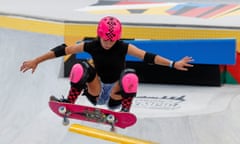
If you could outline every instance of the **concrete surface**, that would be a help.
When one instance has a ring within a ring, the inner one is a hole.
[[[105,141],[93,139],[85,136],[69,133],[67,127],[62,126],[61,119],[52,113],[48,107],[48,101],[49,95],[53,94],[57,96],[66,95],[69,87],[69,83],[67,79],[61,77],[63,68],[63,59],[59,58],[40,64],[34,75],[29,72],[23,74],[19,70],[23,61],[33,58],[44,53],[54,46],[64,41],[62,37],[0,28],[0,48],[2,52],[0,59],[1,68],[0,72],[1,78],[0,85],[1,89],[0,94],[1,121],[0,126],[0,143],[3,144],[64,144],[66,143],[71,144],[76,143],[83,144],[92,143],[90,144],[111,143]],[[132,112],[136,114],[138,118],[137,124],[130,128],[122,130],[118,128],[117,132],[126,135],[153,141],[163,144],[240,144],[240,105],[240,85],[224,85],[220,87],[189,86],[173,85],[162,85],[140,84],[138,95],[133,104]],[[48,20],[65,21],[94,21],[103,15],[90,15],[87,13],[80,13],[75,10],[81,7],[97,1],[92,0],[81,2],[75,0],[70,3],[65,1],[35,1],[25,0],[21,1],[7,0],[0,0],[0,13],[6,15],[16,15],[26,17],[31,17]],[[230,22],[224,19],[209,21],[208,24],[217,25],[238,26],[239,22],[236,17],[232,17]],[[166,18],[165,22],[174,23],[180,20],[184,25],[194,21],[199,24],[200,20],[186,19],[179,17]],[[71,123],[78,123],[109,131],[110,127],[87,122],[73,121]],[[123,22],[130,23],[133,17],[135,22],[140,21],[140,16],[120,16]],[[78,103],[89,105],[85,98],[80,97]],[[162,23],[160,18],[156,22]],[[201,21],[206,25],[205,21]]]
[[[0,60],[2,67],[0,73],[2,77],[0,85],[1,87],[0,113],[1,117],[0,130],[0,144],[17,144],[21,143],[30,144],[47,144],[58,143],[62,144],[67,142],[80,143],[108,143],[87,137],[69,133],[67,127],[62,126],[61,119],[52,113],[48,107],[48,101],[49,95],[54,94],[58,96],[66,95],[69,87],[68,79],[61,78],[61,72],[63,60],[60,58],[40,64],[36,72],[32,75],[30,71],[24,74],[19,71],[20,66],[24,60],[32,58],[47,51],[51,47],[63,41],[64,40],[60,37],[17,31],[5,29],[0,29],[1,50],[4,50]],[[240,140],[239,136],[240,132],[240,116],[239,112],[240,108],[240,92],[239,85],[225,85],[221,87],[216,87],[168,85],[161,85],[141,84],[139,90],[138,96],[135,100],[133,105],[132,112],[136,114],[138,118],[137,124],[130,128],[124,130],[120,129],[116,130],[121,134],[158,142],[162,144],[198,144],[238,144]],[[77,121],[72,121],[72,123],[78,123],[109,131],[109,126],[104,126],[92,123]],[[89,104],[83,96],[77,102],[83,104]],[[150,99],[158,98],[154,102]],[[150,97],[147,100],[144,96]]]

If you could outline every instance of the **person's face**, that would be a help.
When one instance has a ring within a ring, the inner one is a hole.
[[[113,47],[113,45],[117,42],[115,41],[107,40],[103,40],[101,37],[100,40],[101,44],[104,49],[108,50]]]

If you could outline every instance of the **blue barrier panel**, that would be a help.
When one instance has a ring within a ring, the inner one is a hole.
[[[154,53],[176,61],[184,57],[185,56],[189,56],[193,57],[194,61],[193,63],[196,64],[235,64],[236,44],[236,40],[234,39],[197,39],[193,40],[126,40],[126,42],[128,42],[146,51]],[[91,57],[86,53],[80,53],[76,55],[77,60],[78,59],[86,59]],[[128,55],[126,58],[127,61],[142,61],[137,58]]]

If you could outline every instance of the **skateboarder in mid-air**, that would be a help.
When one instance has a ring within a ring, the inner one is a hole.
[[[57,57],[82,52],[86,52],[90,54],[93,60],[93,65],[92,65],[85,61],[73,65],[70,74],[70,82],[71,86],[67,98],[57,99],[59,101],[63,102],[74,103],[84,88],[83,96],[84,94],[93,105],[101,104],[99,105],[106,104],[111,109],[121,106],[121,111],[129,112],[133,98],[136,96],[138,85],[138,77],[133,69],[125,68],[125,56],[128,54],[139,58],[148,63],[161,65],[170,67],[178,70],[187,71],[189,66],[190,67],[194,66],[188,63],[193,62],[192,58],[187,56],[175,62],[156,54],[150,53],[140,49],[133,45],[120,40],[122,31],[122,26],[120,22],[117,18],[110,16],[106,16],[100,20],[97,29],[97,38],[91,41],[85,42],[72,46],[68,46],[64,44],[57,46],[46,53],[32,60],[24,61],[20,69],[23,73],[31,68],[33,74],[39,63]]]

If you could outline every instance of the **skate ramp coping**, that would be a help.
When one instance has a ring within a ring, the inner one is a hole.
[[[122,135],[123,134],[119,134],[112,132],[106,131],[98,129],[97,129],[90,127],[77,124],[72,124],[69,129],[70,132],[72,132],[84,135],[91,137],[105,140],[118,143],[131,144],[156,144],[156,143],[149,141],[139,139]]]

